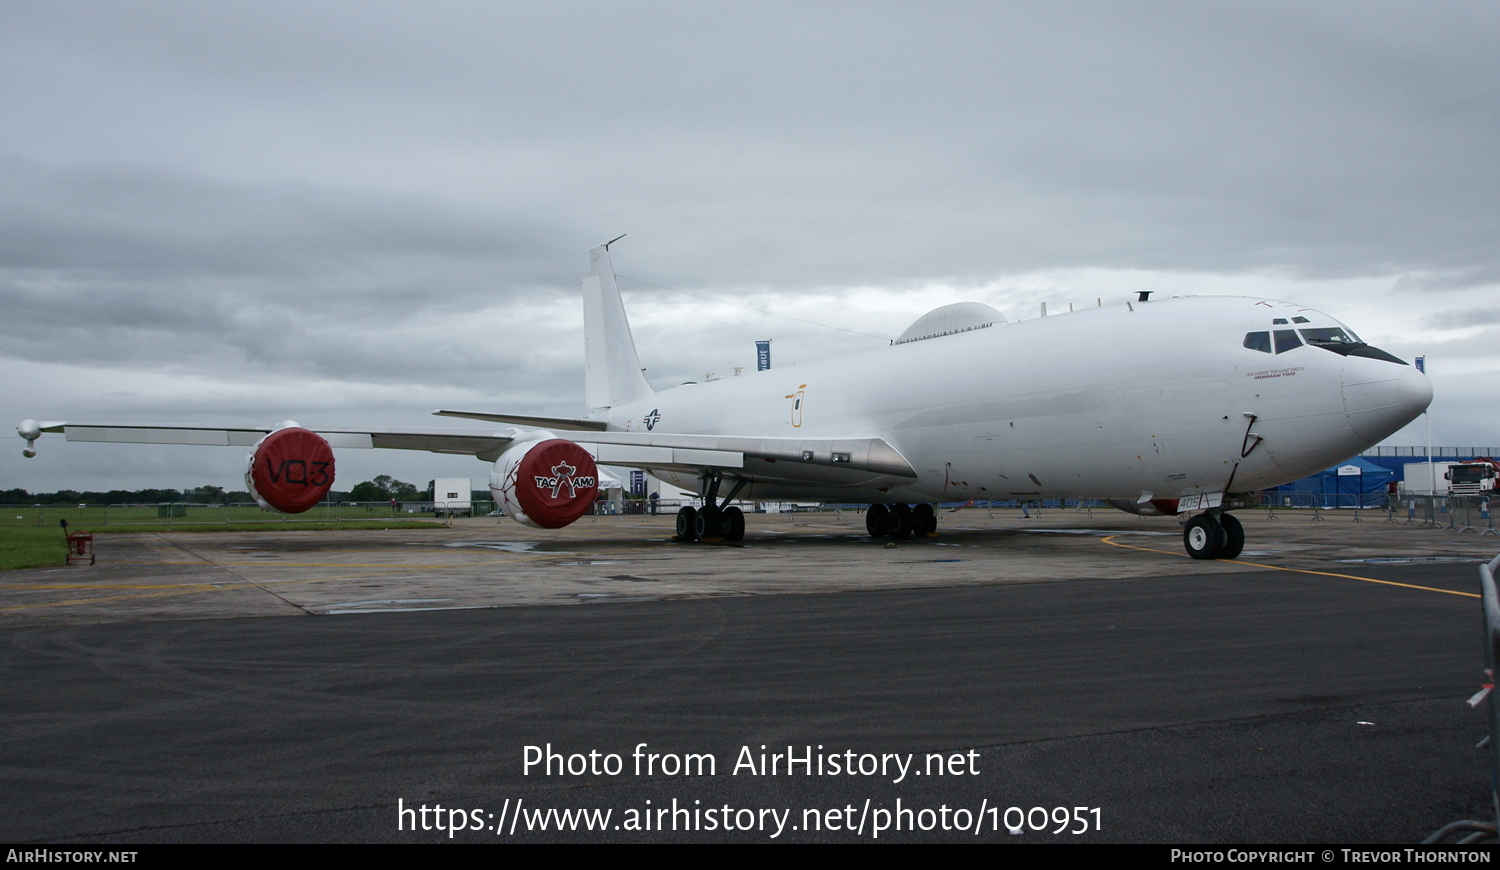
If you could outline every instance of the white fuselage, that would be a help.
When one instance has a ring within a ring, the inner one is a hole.
[[[879,437],[899,451],[917,472],[917,481],[874,475],[837,483],[776,480],[778,469],[747,460],[743,475],[753,481],[741,498],[804,498],[839,501],[894,502],[960,501],[975,498],[1174,498],[1195,493],[1250,492],[1297,479],[1349,458],[1397,430],[1424,411],[1431,397],[1430,383],[1412,367],[1381,359],[1345,355],[1307,344],[1275,354],[1245,347],[1247,333],[1280,329],[1342,326],[1327,315],[1287,303],[1240,297],[1192,297],[1078,311],[885,347],[856,355],[676,387],[609,410],[610,429],[706,434],[820,438]],[[694,489],[697,481],[679,471],[661,470],[661,477]],[[1293,327],[1272,321],[1305,318]]]

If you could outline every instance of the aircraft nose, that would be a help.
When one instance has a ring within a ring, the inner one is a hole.
[[[1349,425],[1363,439],[1372,444],[1399,430],[1420,415],[1429,406],[1433,393],[1431,383],[1425,375],[1414,367],[1377,359],[1347,356],[1344,363],[1342,391],[1345,412]]]

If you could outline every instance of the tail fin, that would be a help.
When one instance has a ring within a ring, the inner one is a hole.
[[[590,251],[592,275],[583,279],[586,379],[586,402],[591,411],[606,409],[655,394],[643,375],[605,244]]]

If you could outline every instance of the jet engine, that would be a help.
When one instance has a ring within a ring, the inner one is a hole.
[[[304,512],[318,503],[327,495],[334,481],[335,469],[334,454],[327,441],[312,431],[291,424],[270,433],[259,441],[249,456],[245,476],[248,491],[263,508],[291,514]]]
[[[1130,513],[1145,516],[1175,516],[1179,514],[1178,507],[1180,499],[1152,499],[1146,502],[1133,501],[1128,499],[1110,499],[1107,503],[1112,507]]]
[[[593,457],[580,445],[559,437],[514,444],[496,459],[490,478],[490,488],[506,514],[532,528],[554,529],[567,526],[585,514],[598,494],[598,471]]]

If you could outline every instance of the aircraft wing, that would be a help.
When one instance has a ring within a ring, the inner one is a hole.
[[[265,435],[278,427],[251,427],[191,426],[156,424],[90,424],[47,422],[38,425],[41,432],[62,434],[70,441],[254,447]],[[496,431],[469,429],[356,430],[354,429],[313,429],[334,448],[393,448],[485,457],[490,454],[497,455],[514,440],[519,431],[512,428]]]
[[[916,478],[915,471],[900,453],[879,437],[818,439],[572,430],[566,433],[603,463],[630,467],[690,469],[717,468],[765,479],[804,480],[849,472]],[[529,430],[509,427],[494,430],[429,428],[397,430],[313,428],[334,448],[427,450],[436,453],[470,455],[493,462],[512,442],[529,437]],[[63,434],[68,441],[253,447],[275,427],[190,426],[141,423],[86,423],[46,422],[35,425],[40,432]]]
[[[505,423],[556,430],[581,431],[605,431],[608,425],[604,420],[528,416],[445,410],[435,410],[432,415]]]

